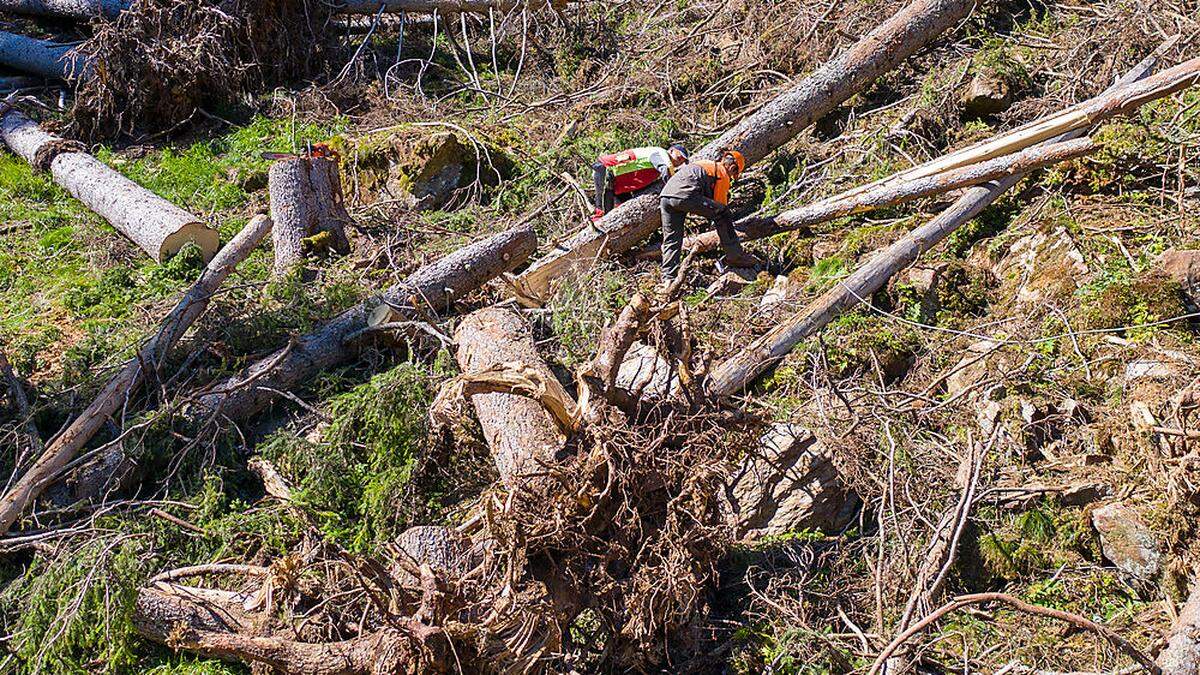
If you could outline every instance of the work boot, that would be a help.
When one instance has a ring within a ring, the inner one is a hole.
[[[737,268],[758,268],[762,263],[758,258],[738,248],[733,250],[727,250],[723,257],[723,262],[726,267]]]

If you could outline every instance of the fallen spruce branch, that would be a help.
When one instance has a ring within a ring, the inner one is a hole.
[[[760,375],[782,360],[797,344],[813,335],[844,311],[866,301],[894,275],[976,216],[986,207],[1019,182],[1023,175],[1013,175],[989,185],[972,188],[956,202],[936,217],[876,254],[867,262],[798,312],[748,346],[728,357],[712,369],[707,386],[709,392],[717,397],[729,396],[743,390]],[[1183,82],[1195,82],[1200,60],[1192,60],[1184,71],[1192,74],[1181,80],[1175,79],[1182,66],[1160,74],[1157,86],[1142,87],[1136,91],[1156,91],[1162,96],[1170,95]],[[1110,91],[1132,92],[1130,83],[1137,84],[1153,67],[1156,57],[1152,56],[1138,65]],[[1061,142],[1083,133],[1083,127],[1078,127],[1054,139]],[[1161,85],[1165,80],[1173,83],[1165,89]],[[1141,103],[1150,101],[1143,97]]]
[[[771,218],[744,224],[740,229],[745,240],[761,238],[791,230],[800,229],[838,218],[905,203],[914,200],[1033,171],[1092,153],[1100,147],[1089,139],[1079,139],[1024,149],[1013,154],[927,176],[885,181],[868,190],[857,189],[801,207],[785,211]],[[715,230],[688,238],[684,246],[701,251],[715,250],[720,244]]]
[[[23,35],[0,31],[0,64],[19,71],[51,79],[73,82],[90,77],[93,71],[92,60],[76,50],[74,46],[33,38]]]
[[[19,468],[24,458],[34,454],[39,454],[44,446],[33,416],[25,388],[14,372],[6,354],[0,349],[0,376],[4,380],[15,408],[18,417],[22,422],[25,433],[24,443],[20,444],[18,461],[14,464],[14,469]]]
[[[878,675],[889,658],[906,642],[948,614],[968,606],[996,602],[1004,603],[1023,613],[1060,620],[1097,635],[1131,658],[1153,675],[1160,675],[1163,671],[1145,654],[1112,630],[1076,614],[1028,603],[1008,594],[994,592],[963,595],[957,597],[932,612],[899,635],[881,651],[869,671],[869,675]]]
[[[730,129],[695,154],[695,159],[716,159],[722,149],[732,148],[741,151],[749,164],[759,161],[867,86],[881,75],[893,69],[967,16],[975,6],[974,0],[915,0],[862,38],[852,46]],[[526,302],[545,301],[550,297],[552,282],[574,269],[592,264],[596,260],[618,255],[634,247],[655,231],[660,222],[657,196],[648,195],[627,202],[613,210],[597,223],[590,225],[535,262],[514,280]]]
[[[150,373],[156,373],[170,350],[208,306],[213,296],[236,266],[249,255],[270,230],[271,222],[267,216],[257,216],[214,257],[198,279],[164,320],[157,333],[120,370],[105,386],[93,402],[62,432],[55,438],[33,465],[0,500],[0,534],[6,533],[42,492],[105,424],[134,394]]]
[[[197,244],[205,261],[212,259],[219,245],[219,234],[195,216],[140,186],[85,152],[80,144],[65,140],[45,132],[34,122],[15,109],[6,110],[0,103],[0,136],[10,149],[38,170],[49,171],[55,181],[159,262],[167,260],[188,243]]]

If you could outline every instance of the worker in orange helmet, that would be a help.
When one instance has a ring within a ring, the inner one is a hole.
[[[681,262],[687,214],[697,214],[712,221],[719,237],[726,267],[755,268],[761,261],[744,251],[734,229],[732,216],[728,203],[731,184],[740,176],[745,166],[745,157],[737,150],[723,150],[718,161],[699,160],[678,168],[660,193],[660,208],[662,224],[662,273],[664,282],[669,282],[677,275]]]

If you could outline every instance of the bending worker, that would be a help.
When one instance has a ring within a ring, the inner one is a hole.
[[[660,207],[662,223],[662,272],[664,281],[670,281],[677,275],[681,262],[687,214],[696,214],[712,221],[719,237],[726,267],[750,268],[759,265],[759,260],[743,250],[733,226],[733,219],[728,204],[730,187],[744,169],[746,159],[739,151],[725,150],[717,162],[702,160],[688,164],[677,170],[660,193]]]
[[[686,163],[688,159],[684,146],[676,144],[665,150],[658,147],[635,148],[612,154],[600,156],[593,165],[595,185],[595,211],[592,220],[597,220],[618,205],[633,198],[660,190],[677,167]]]

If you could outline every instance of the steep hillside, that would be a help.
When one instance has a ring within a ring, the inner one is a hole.
[[[1130,114],[1078,124],[1097,147],[1013,179],[1009,190],[962,186],[746,241],[760,268],[727,272],[717,252],[692,255],[673,288],[661,287],[657,199],[643,196],[593,224],[592,165],[605,152],[682,143],[696,159],[728,144],[750,159],[729,203],[742,224],[824,200],[1009,132],[1100,95],[1129,73],[1161,73],[1200,55],[1200,3],[1120,0],[1062,3],[869,0],[489,3],[412,2],[347,15],[325,2],[137,0],[116,19],[27,16],[0,0],[0,30],[80,46],[92,70],[65,83],[0,70],[0,120],[15,110],[66,139],[29,161],[0,148],[0,464],[12,524],[0,541],[2,672],[791,672],[1132,672],[1151,665],[1176,674],[1200,607],[1196,411],[1200,385],[1200,92],[1191,73],[1169,95],[1121,100]],[[213,227],[227,244],[261,212],[274,215],[276,239],[253,248],[214,294],[184,295],[214,271],[194,244],[160,263],[62,186],[58,161],[83,152]],[[301,263],[283,267],[279,165],[313,155],[337,161],[348,248],[323,233],[297,234]],[[984,208],[863,293],[854,274],[907,234],[973,199]],[[126,367],[143,383],[117,392],[79,447],[47,480],[30,481],[30,468]],[[723,379],[757,341],[841,292],[845,303],[745,379]],[[135,358],[184,296],[204,311],[159,363]],[[24,478],[35,498],[13,505]]]

